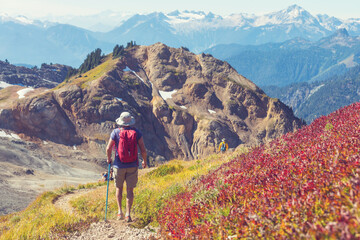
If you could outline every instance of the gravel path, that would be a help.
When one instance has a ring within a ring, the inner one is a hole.
[[[71,239],[80,240],[96,239],[101,240],[109,239],[124,240],[128,240],[157,239],[155,233],[151,231],[147,228],[141,229],[132,227],[130,224],[123,221],[110,220],[107,222],[98,222],[91,224],[90,228],[85,232],[81,233],[77,233],[72,236]]]
[[[79,240],[92,240],[90,239],[99,240],[107,239],[120,240],[131,240],[154,239],[160,239],[158,235],[153,231],[147,227],[141,229],[133,227],[132,223],[128,223],[123,220],[108,220],[107,222],[103,221],[92,223],[87,231],[83,232],[77,232],[70,237],[70,239]],[[57,199],[53,204],[65,211],[73,214],[77,214],[75,209],[71,206],[70,201],[73,198],[78,197],[93,190],[91,189],[80,189],[68,194],[62,196]],[[139,171],[139,176],[149,171],[148,169],[147,169],[143,171]],[[136,221],[136,218],[132,220]]]

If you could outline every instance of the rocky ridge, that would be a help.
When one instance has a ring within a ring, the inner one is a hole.
[[[11,64],[6,61],[0,61],[0,82],[3,82],[14,85],[31,86],[37,88],[42,87],[51,88],[55,87],[60,83],[65,80],[69,69],[69,66],[58,64],[52,64],[50,65],[46,64],[42,64],[40,68],[35,67],[33,68],[29,68],[21,66],[16,66]]]
[[[180,158],[191,159],[215,152],[220,141],[225,137],[229,143],[229,148],[235,148],[240,145],[253,145],[262,143],[275,138],[285,133],[300,128],[304,123],[293,115],[292,110],[278,100],[270,98],[252,82],[239,74],[227,63],[206,54],[195,55],[183,48],[172,48],[160,43],[149,46],[136,46],[126,50],[122,57],[114,59],[109,54],[102,64],[86,73],[72,78],[55,89],[14,101],[12,105],[0,104],[0,127],[12,130],[30,137],[68,145],[79,144],[94,146],[93,152],[102,152],[111,131],[115,126],[115,120],[123,110],[131,112],[136,117],[136,126],[143,132],[150,162]]]

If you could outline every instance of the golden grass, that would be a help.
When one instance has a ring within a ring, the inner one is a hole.
[[[83,228],[83,226],[97,220],[90,215],[78,215],[65,212],[61,209],[56,207],[53,202],[59,197],[76,189],[71,186],[65,186],[52,192],[46,192],[40,195],[35,201],[22,211],[0,217],[0,239],[57,239],[59,236],[68,234],[75,231]],[[97,186],[99,184],[90,184],[86,186],[82,185],[78,188],[88,187],[88,188]]]
[[[72,77],[68,80],[63,82],[60,84],[55,88],[53,89],[58,89],[67,84],[75,84],[81,87],[82,89],[87,87],[90,82],[97,79],[101,77],[107,73],[114,68],[115,64],[120,60],[118,58],[114,59],[112,59],[112,54],[108,54],[105,58],[101,64],[92,69],[87,72],[80,75],[76,75]]]
[[[137,221],[137,226],[142,227],[150,224],[157,227],[156,215],[167,199],[183,191],[192,184],[196,184],[196,179],[219,167],[220,165],[229,161],[239,154],[246,152],[248,149],[241,149],[236,152],[227,154],[215,154],[202,159],[189,161],[177,160],[173,160],[145,174],[141,174],[144,170],[140,170],[140,175],[138,184],[135,190],[135,195],[133,213]],[[72,204],[78,211],[87,212],[92,216],[104,219],[106,195],[106,186],[102,186],[87,194],[73,200]],[[115,219],[117,212],[117,206],[115,196],[115,188],[112,182],[109,187],[108,210],[107,219]],[[124,185],[123,200],[123,209],[125,209],[126,189]]]
[[[78,186],[77,189],[90,188],[93,190],[71,199],[70,204],[76,209],[75,213],[70,213],[56,207],[53,203],[57,198],[75,190],[75,187],[67,186],[52,192],[46,192],[41,195],[23,211],[0,217],[0,239],[57,239],[67,237],[73,232],[86,229],[91,222],[104,220],[105,214],[106,193],[107,187],[105,182],[82,185]],[[140,170],[138,186],[135,189],[135,196],[133,212],[138,227],[142,227],[149,224],[153,226],[158,226],[156,221],[158,212],[164,204],[166,200],[183,191],[192,184],[196,184],[196,179],[212,170],[229,161],[237,155],[244,153],[248,149],[241,149],[233,153],[225,154],[215,154],[202,159],[189,161],[173,160],[150,171],[148,169]],[[114,183],[112,181],[109,186],[107,219],[115,219],[117,212],[117,208]],[[125,210],[126,188],[124,185],[123,206]]]
[[[13,93],[10,91],[7,90],[9,89],[1,89],[0,92],[0,101],[4,101],[8,99]]]

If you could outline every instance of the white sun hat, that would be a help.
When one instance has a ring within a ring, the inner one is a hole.
[[[128,112],[122,112],[119,118],[116,119],[116,123],[121,126],[130,126],[134,124],[135,124],[135,120],[133,116]]]

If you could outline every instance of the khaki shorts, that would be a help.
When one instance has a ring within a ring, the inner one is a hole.
[[[114,168],[114,172],[115,186],[118,188],[122,188],[124,181],[126,181],[127,187],[134,188],[136,187],[138,180],[138,167],[133,167],[131,168]]]

